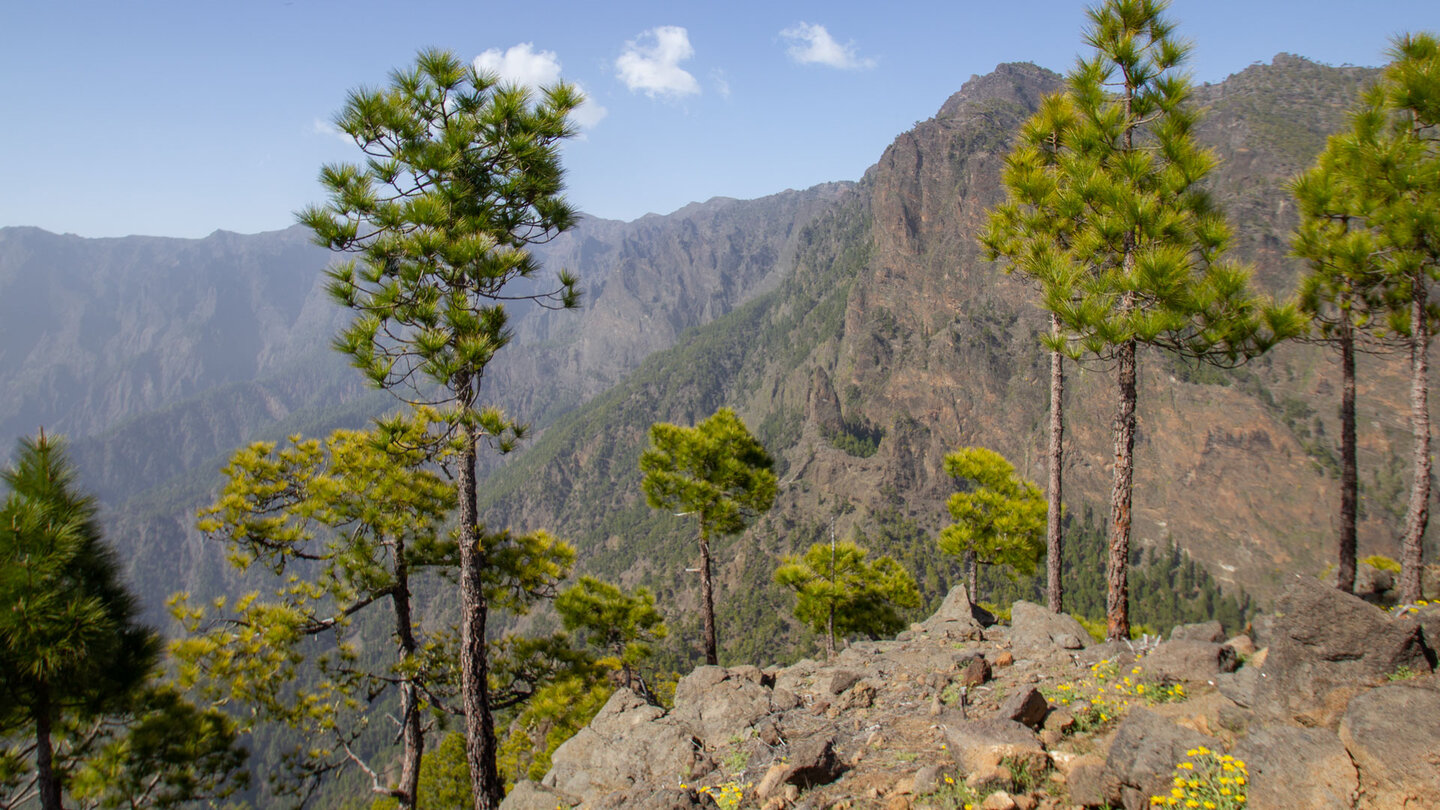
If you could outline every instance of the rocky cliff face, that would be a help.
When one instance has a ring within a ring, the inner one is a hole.
[[[1137,810],[1177,797],[1182,807],[1219,799],[1257,810],[1309,807],[1385,809],[1440,807],[1440,676],[1433,674],[1440,605],[1389,613],[1309,578],[1293,580],[1279,603],[1283,613],[1260,617],[1255,634],[1225,639],[1216,623],[1176,627],[1169,639],[1095,645],[1075,621],[1021,601],[1008,624],[983,626],[973,618],[963,586],[929,619],[892,640],[854,644],[830,661],[803,661],[785,668],[700,667],[680,681],[671,710],[647,704],[627,689],[618,691],[588,726],[559,748],[541,784],[519,784],[501,806],[510,810],[552,810],[557,807],[670,808],[738,807],[830,809],[979,807],[995,810],[1119,807]]]

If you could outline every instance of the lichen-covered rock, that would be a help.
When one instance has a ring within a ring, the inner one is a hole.
[[[1367,691],[1352,700],[1340,724],[1339,737],[1360,771],[1363,808],[1440,808],[1440,691],[1400,682]]]
[[[1356,770],[1340,739],[1330,730],[1289,726],[1269,726],[1254,731],[1237,742],[1231,753],[1246,764],[1249,775],[1247,806],[1253,810],[1285,810],[1301,807],[1311,810],[1351,810],[1358,785]]]
[[[671,719],[687,726],[706,743],[715,745],[745,731],[762,719],[774,713],[787,710],[795,705],[794,695],[785,690],[774,690],[764,685],[757,668],[751,667],[731,671],[720,667],[707,666],[698,668],[679,682],[676,687],[674,708],[670,714]]]
[[[1131,710],[1119,726],[1107,756],[1104,777],[1104,797],[1112,803],[1122,805],[1128,810],[1139,810],[1150,806],[1149,796],[1168,793],[1176,764],[1185,758],[1187,750],[1203,745],[1216,748],[1216,741],[1193,730],[1179,726],[1162,716],[1147,709],[1138,707]]]
[[[921,625],[926,633],[953,640],[976,640],[984,638],[983,625],[994,623],[994,618],[986,611],[972,605],[966,587],[962,584],[954,586],[934,614]]]
[[[676,784],[682,776],[695,774],[704,758],[702,745],[688,726],[678,722],[630,690],[622,688],[616,691],[590,724],[556,749],[552,757],[552,766],[542,783],[545,787],[578,797],[589,804],[610,793],[627,790],[638,784]]]
[[[1010,640],[1014,649],[1022,653],[1044,653],[1055,649],[1078,650],[1088,646],[1091,639],[1083,627],[1072,616],[1052,613],[1044,607],[1024,601],[1016,601],[1011,608]]]

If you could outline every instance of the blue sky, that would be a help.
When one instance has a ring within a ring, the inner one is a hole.
[[[6,2],[0,25],[0,225],[30,225],[88,236],[143,234],[196,237],[218,229],[251,232],[288,227],[295,210],[322,197],[315,178],[321,163],[356,159],[357,152],[326,127],[350,88],[384,83],[388,70],[411,62],[417,50],[434,45],[532,76],[560,75],[583,86],[592,101],[583,136],[565,147],[571,199],[592,215],[626,220],[719,195],[748,198],[832,180],[857,180],[896,135],[932,114],[965,80],[1007,61],[1031,61],[1063,72],[1082,50],[1083,3],[1073,2],[686,2],[569,2],[253,0],[162,2]],[[1175,0],[1169,12],[1195,47],[1190,68],[1198,81],[1214,81],[1284,51],[1332,64],[1381,65],[1390,36],[1406,30],[1440,31],[1440,2],[1378,2]]]

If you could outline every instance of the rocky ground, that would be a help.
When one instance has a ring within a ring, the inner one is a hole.
[[[505,799],[505,810],[553,810],[570,807],[829,809],[984,808],[988,810],[1148,806],[1287,808],[1440,808],[1440,682],[1434,649],[1440,646],[1440,604],[1387,611],[1310,579],[1296,578],[1271,614],[1258,617],[1247,634],[1225,641],[1217,623],[1178,627],[1167,640],[1095,644],[1076,621],[1023,602],[1013,606],[1010,624],[990,624],[958,587],[934,616],[890,641],[855,643],[828,662],[803,661],[783,669],[701,667],[682,679],[668,713],[621,689],[585,730],[560,747],[542,784],[522,783]]]

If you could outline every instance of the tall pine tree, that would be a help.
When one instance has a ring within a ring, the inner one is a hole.
[[[1428,33],[1398,38],[1381,81],[1365,93],[1348,131],[1331,138],[1315,169],[1296,185],[1305,219],[1296,251],[1339,268],[1325,271],[1330,286],[1380,311],[1391,331],[1405,341],[1410,355],[1412,448],[1411,491],[1400,540],[1401,572],[1398,597],[1408,602],[1421,598],[1423,538],[1428,524],[1432,474],[1427,351],[1440,311],[1430,297],[1430,288],[1440,276],[1440,40]],[[1342,536],[1341,576],[1353,549]]]
[[[490,611],[484,574],[494,558],[506,554],[509,534],[486,532],[477,515],[476,472],[478,445],[485,440],[507,450],[525,429],[480,404],[480,389],[487,364],[511,339],[505,304],[522,298],[557,308],[578,306],[577,279],[562,272],[553,291],[517,290],[514,282],[533,277],[539,268],[526,246],[548,240],[575,223],[575,214],[564,198],[559,143],[576,132],[568,117],[582,99],[570,85],[559,84],[534,99],[525,88],[499,85],[497,77],[477,70],[446,51],[422,51],[412,69],[393,72],[388,88],[354,90],[335,123],[366,155],[365,165],[328,165],[320,172],[330,203],[305,209],[299,219],[314,231],[317,243],[360,256],[330,271],[332,296],[356,315],[335,344],[376,386],[392,390],[408,401],[446,405],[449,434],[460,439],[456,479],[460,528],[461,685],[475,810],[497,807],[504,791],[496,767],[497,743],[490,698],[486,635]]]
[[[1148,345],[1218,364],[1236,363],[1299,331],[1301,323],[1293,308],[1270,306],[1248,292],[1248,270],[1222,258],[1230,231],[1202,184],[1215,158],[1196,143],[1189,80],[1180,72],[1188,50],[1163,15],[1167,4],[1153,0],[1110,0],[1089,10],[1085,41],[1095,50],[1067,76],[1068,113],[1033,125],[1029,141],[1051,130],[1054,147],[1033,168],[1039,191],[1018,201],[1021,231],[1033,226],[1034,250],[1054,251],[1043,261],[1031,261],[1022,249],[1019,260],[1037,273],[1046,306],[1058,323],[1053,342],[1073,357],[1092,356],[1114,364],[1117,382],[1117,404],[1113,427],[1114,461],[1107,582],[1107,636],[1126,639],[1129,629],[1127,570],[1130,547],[1139,346]]]

